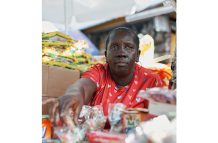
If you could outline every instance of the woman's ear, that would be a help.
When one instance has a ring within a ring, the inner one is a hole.
[[[105,49],[104,55],[105,53],[105,57],[107,57],[107,51]]]
[[[139,58],[141,51],[139,49],[137,53],[136,60],[134,61],[139,62]]]
[[[107,53],[106,49],[104,53],[105,54],[106,64],[107,62]]]

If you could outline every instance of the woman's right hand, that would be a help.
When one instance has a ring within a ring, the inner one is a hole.
[[[78,120],[80,113],[81,110],[83,105],[84,105],[84,100],[83,96],[76,94],[72,95],[65,95],[59,98],[59,108],[60,118],[64,123],[69,125],[70,124],[76,123],[74,124],[78,125],[78,123],[79,125]],[[70,123],[68,119],[70,119],[66,117],[71,116],[73,117],[73,123]]]
[[[43,101],[42,103],[43,105],[48,104],[49,104],[49,111],[50,119],[53,124],[53,125],[58,126],[62,125],[66,125],[70,127],[74,127],[76,123],[77,126],[78,124],[78,118],[83,105],[84,105],[84,100],[82,96],[77,94],[72,94],[74,95],[65,95],[58,98],[51,98]],[[73,117],[73,121],[72,122],[71,117]]]
[[[53,125],[62,125],[64,124],[70,126],[74,126],[74,124],[78,125],[78,120],[82,106],[86,103],[87,105],[90,101],[97,88],[96,83],[95,83],[90,79],[86,78],[82,78],[78,80],[77,81],[77,82],[72,85],[66,90],[65,95],[55,99],[55,98],[48,99],[44,101],[43,102],[44,106],[45,104],[49,104],[50,110],[49,114]],[[73,121],[72,119],[73,117]]]

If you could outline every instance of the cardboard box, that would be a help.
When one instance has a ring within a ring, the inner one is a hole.
[[[48,67],[50,66],[46,65],[42,65],[42,96],[46,96],[48,93],[47,94],[48,89],[47,91],[48,87]]]
[[[68,87],[80,78],[80,71],[78,70],[72,70],[60,67],[53,66],[47,65],[42,65],[42,96],[57,97],[64,95],[65,92]]]
[[[80,71],[78,70],[72,70],[64,68],[52,66],[46,65],[42,65],[42,101],[51,98],[56,98],[60,96],[64,95],[65,92],[67,88],[77,80],[80,78]],[[49,109],[51,109],[52,104],[42,105],[42,114],[44,115],[49,114]]]

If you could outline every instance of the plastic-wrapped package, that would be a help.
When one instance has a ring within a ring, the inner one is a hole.
[[[89,118],[92,118],[95,119],[93,118],[100,119],[104,116],[103,109],[101,105],[97,105],[93,107],[92,106],[92,111],[90,115],[91,117]]]
[[[139,124],[136,128],[132,130],[132,132],[128,134],[125,140],[126,143],[135,143],[136,139],[137,141],[137,143],[176,143],[176,119],[175,119],[170,122],[166,116],[164,115],[160,116],[159,116],[149,121],[143,122]]]
[[[118,104],[109,104],[109,112],[108,110],[109,115],[108,117],[111,127],[110,132],[121,132],[122,130],[122,126],[121,121],[123,112],[126,106],[125,105],[121,103],[116,103]]]
[[[80,113],[80,116],[78,117],[83,118],[84,116],[85,120],[86,120],[90,118],[90,114],[92,110],[92,107],[91,106],[83,105],[82,109]]]
[[[83,141],[85,137],[86,130],[85,128],[75,127],[73,130],[68,127],[58,127],[54,129],[55,133],[61,141],[61,142],[68,143],[78,143]]]
[[[173,120],[170,122],[166,115],[161,115],[149,121],[141,123],[140,125],[143,131],[152,142],[157,143],[167,143],[163,141],[168,141],[170,140],[173,141],[168,143],[172,143],[175,138],[176,134],[176,120]]]
[[[89,111],[90,112],[86,115],[89,115],[85,118],[87,118],[83,126],[85,126],[88,130],[89,131],[102,130],[104,128],[106,121],[106,117],[104,115],[102,106],[98,105],[95,106],[90,109],[88,109]]]
[[[80,118],[82,118],[86,121],[81,122],[81,124],[77,126],[74,124],[73,119],[73,114],[69,112],[68,114],[62,117],[66,124],[66,126],[62,126],[64,124],[62,124],[54,129],[55,134],[56,134],[61,141],[61,142],[68,143],[76,143],[84,141],[85,137],[85,134],[90,131],[102,130],[104,128],[106,120],[106,117],[104,116],[102,106],[98,105],[93,107],[88,106],[84,105],[80,114]]]
[[[157,102],[168,103],[175,104],[176,100],[176,90],[171,90],[164,88],[154,87],[156,88],[152,88],[145,90],[140,90],[139,94],[137,95],[140,97],[146,99],[151,99]]]
[[[62,126],[56,127],[54,130],[55,133],[61,141],[61,142],[68,143],[77,143],[83,141],[85,137],[85,134],[87,130],[87,128],[85,128],[80,125],[76,126],[73,120],[73,115],[71,110],[69,110],[69,112],[64,116],[62,116],[62,117],[65,122],[66,126],[63,126],[63,123]]]
[[[137,139],[137,143],[151,143],[151,142],[144,132],[143,133],[143,128],[140,126],[138,126],[132,130],[130,134],[129,132],[127,136],[125,139],[125,143],[135,143]]]
[[[76,40],[71,38],[70,36],[60,32],[53,32],[49,33],[43,33],[42,36],[42,63],[45,64],[57,66],[72,69],[77,69],[83,72],[87,70],[89,68],[94,64],[96,64],[92,62],[92,56],[85,51],[88,47],[88,45],[86,41],[82,40]]]
[[[77,143],[83,141],[85,137],[85,134],[87,130],[86,128],[82,128],[81,126],[76,126],[73,121],[73,115],[70,110],[68,113],[64,113],[67,115],[62,116],[63,121],[64,119],[65,124],[62,123],[57,113],[57,117],[56,124],[54,130],[55,135],[62,141],[60,142],[67,143]]]
[[[145,90],[143,90],[139,91],[138,96],[139,97],[149,100],[149,105],[148,110],[149,108],[149,113],[157,115],[161,115],[165,114],[166,115],[170,113],[174,113],[175,115],[176,109],[176,95],[175,97],[176,91],[170,90],[169,89],[154,87],[156,88],[152,88]],[[171,116],[170,118],[174,117],[171,115],[168,115]]]
[[[82,109],[80,113],[79,118],[78,120],[80,124],[82,124],[91,117],[90,116],[90,115],[92,111],[92,107],[91,106],[83,105]]]

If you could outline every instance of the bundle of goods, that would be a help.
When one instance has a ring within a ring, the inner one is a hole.
[[[84,105],[80,114],[80,125],[76,126],[73,121],[73,115],[69,112],[66,116],[67,126],[62,126],[62,124],[59,117],[57,117],[57,124],[56,122],[54,126],[53,124],[54,129],[54,133],[58,138],[61,142],[66,143],[75,143],[82,142],[86,140],[86,133],[94,131],[103,131],[106,121],[106,117],[104,116],[102,106],[99,105],[92,107]],[[51,140],[51,138],[47,138],[47,140]]]
[[[60,32],[52,32],[48,33],[42,33],[42,63],[45,64],[63,67],[76,70],[76,69],[81,71],[82,72],[86,71],[91,65],[96,64],[92,61],[92,57],[91,55],[86,53],[84,49],[88,48],[88,44],[83,40],[77,40],[73,39],[69,36]]]
[[[56,137],[52,136],[50,126],[48,126],[50,132],[48,133],[44,132],[44,140],[59,140],[65,143],[77,143],[81,142],[98,143],[106,143],[104,142],[113,143],[123,143],[131,140],[131,136],[140,136],[140,142],[151,143],[145,134],[138,133],[138,127],[142,123],[151,120],[156,116],[149,114],[147,109],[141,108],[127,108],[123,103],[118,103],[116,104],[110,104],[109,109],[108,116],[104,116],[103,109],[101,105],[97,105],[93,107],[84,105],[80,114],[79,121],[79,125],[75,125],[73,121],[73,114],[69,113],[70,114],[66,113],[66,122],[65,120],[67,126],[63,126],[63,124],[59,124],[60,120],[58,116],[57,122],[52,125],[54,134]],[[105,129],[107,118],[110,125],[110,129]],[[44,131],[45,126],[43,126]]]

